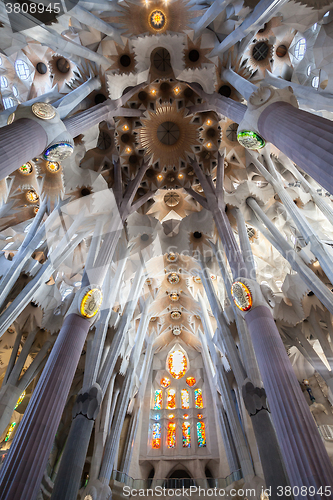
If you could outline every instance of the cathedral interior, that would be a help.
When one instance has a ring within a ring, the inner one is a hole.
[[[333,3],[325,0],[65,0],[58,3],[10,1],[0,5],[0,500],[116,500],[148,495],[153,498],[213,496],[241,500],[316,499],[333,497]]]

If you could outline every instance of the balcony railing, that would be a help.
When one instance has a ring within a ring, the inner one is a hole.
[[[241,470],[236,471],[224,478],[201,478],[197,479],[187,478],[173,478],[151,479],[135,479],[122,472],[114,470],[111,479],[129,487],[132,489],[145,489],[154,488],[157,486],[164,487],[167,489],[176,489],[189,488],[192,486],[200,487],[205,489],[210,488],[217,488],[222,489],[243,478]]]

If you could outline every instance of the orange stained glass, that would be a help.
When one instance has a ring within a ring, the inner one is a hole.
[[[165,377],[163,377],[160,382],[160,385],[165,388],[167,388],[170,384],[171,382],[169,378]]]
[[[168,423],[167,436],[167,444],[168,448],[175,448],[176,444],[176,423],[174,422],[170,422]]]
[[[154,409],[157,410],[161,410],[162,408],[162,390],[155,390],[154,403]]]
[[[194,386],[196,383],[196,379],[193,377],[187,377],[186,380],[187,385],[190,387]]]
[[[203,408],[203,404],[202,391],[201,389],[195,389],[195,406],[198,410],[199,409]]]
[[[181,389],[181,399],[182,409],[189,409],[189,391],[187,389],[183,389],[182,391]]]
[[[197,418],[201,420],[203,418],[203,414],[199,413],[197,414]]]
[[[171,420],[175,418],[174,414],[169,414],[168,418]]]
[[[182,425],[182,439],[183,447],[190,448],[191,444],[190,424],[189,422],[183,422]]]
[[[176,350],[171,353],[168,359],[168,369],[173,378],[178,379],[182,378],[186,372],[187,368],[187,361],[186,357],[182,351],[180,350]]]
[[[167,393],[167,409],[175,409],[176,407],[176,391],[173,389],[169,389]]]
[[[159,449],[161,444],[161,424],[159,423],[154,423],[153,426],[153,433],[152,448],[155,449]]]
[[[186,421],[189,417],[189,415],[188,414],[184,414],[183,417]]]

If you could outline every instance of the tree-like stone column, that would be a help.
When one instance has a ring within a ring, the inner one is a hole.
[[[77,366],[90,325],[90,320],[73,313],[67,316],[51,353],[18,429],[8,455],[1,469],[0,476],[0,500],[32,500],[36,498],[37,494],[55,434],[57,430]]]
[[[245,284],[250,287],[253,294],[254,306],[244,315],[253,343],[271,410],[273,420],[292,487],[299,487],[299,494],[294,495],[295,499],[307,498],[320,499],[323,497],[318,492],[321,487],[324,492],[326,487],[333,487],[333,470],[323,442],[320,436],[289,359],[281,338],[270,311],[258,295],[260,295],[259,286],[251,280],[245,280]],[[305,496],[301,495],[301,486],[308,488]],[[316,493],[312,496],[309,490],[310,486],[314,487]],[[329,493],[325,498],[333,498],[333,493]]]

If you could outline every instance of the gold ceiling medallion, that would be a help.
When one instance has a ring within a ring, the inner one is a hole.
[[[32,105],[32,111],[35,116],[41,119],[49,120],[54,118],[56,116],[56,112],[55,108],[51,105],[50,104],[41,102],[37,102]]]
[[[178,256],[174,253],[170,252],[167,256],[166,258],[168,262],[176,262],[178,260]]]
[[[54,162],[48,161],[46,165],[47,170],[51,173],[57,173],[60,169],[60,164],[58,162]]]
[[[177,206],[180,202],[180,195],[177,193],[173,191],[171,191],[164,196],[164,200],[165,204],[169,207],[173,207]]]
[[[24,175],[30,175],[33,171],[33,167],[31,163],[29,162],[28,162],[24,164],[19,168],[19,172]]]
[[[81,315],[87,318],[91,318],[96,315],[101,305],[103,299],[103,295],[101,291],[97,288],[93,288],[85,293],[81,301],[80,307],[80,311]]]
[[[26,198],[29,203],[34,203],[38,202],[39,198],[39,196],[37,192],[35,190],[31,189],[26,192]]]
[[[182,314],[181,311],[177,310],[173,310],[175,311],[171,311],[170,315],[172,319],[176,320],[180,319]]]
[[[173,335],[178,336],[181,334],[181,328],[179,327],[173,327],[172,331]]]
[[[139,143],[142,149],[145,149],[145,155],[151,157],[151,163],[159,162],[160,168],[169,167],[174,167],[179,168],[181,161],[188,162],[187,154],[193,155],[192,147],[198,144],[198,129],[197,124],[191,122],[193,116],[186,116],[186,112],[185,108],[178,110],[176,104],[177,103],[158,105],[155,112],[147,111],[146,114],[147,118],[141,118],[142,126],[138,130]]]
[[[172,284],[176,284],[180,282],[180,278],[178,274],[176,273],[170,273],[167,278],[169,283]]]
[[[151,28],[157,31],[159,31],[165,28],[166,27],[167,19],[165,13],[161,10],[153,10],[149,15],[149,24]]]
[[[232,284],[231,292],[234,302],[239,309],[244,312],[250,310],[252,306],[253,302],[251,291],[249,289],[244,283],[237,281]]]
[[[174,292],[170,293],[169,297],[171,301],[178,301],[180,297],[180,296],[177,292]]]

